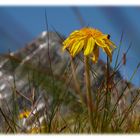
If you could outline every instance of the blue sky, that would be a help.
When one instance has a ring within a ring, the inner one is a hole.
[[[46,30],[45,21],[45,8],[46,10],[48,19],[49,29],[53,31],[52,26],[63,35],[68,36],[73,30],[81,28],[80,22],[74,12],[72,7],[68,6],[62,7],[33,7],[21,7],[0,7],[0,16],[1,20],[0,25],[0,48],[1,53],[9,51],[7,49],[13,50],[17,50],[17,49],[25,46],[29,42],[38,36],[42,31]],[[93,7],[95,6],[89,7],[78,7],[82,17],[84,20],[86,25],[94,27],[99,29],[103,32],[111,35],[111,39],[115,42],[116,45],[119,45],[120,38],[123,28],[124,30],[124,35],[121,52],[125,52],[127,49],[131,41],[133,42],[129,54],[128,52],[127,62],[126,66],[121,69],[122,74],[125,79],[129,79],[138,63],[140,60],[140,35],[139,37],[140,31],[140,7]],[[132,81],[138,86],[140,86],[140,71],[139,69],[137,74]],[[102,52],[100,56],[103,59],[105,59],[105,56]],[[115,54],[114,57],[115,59]]]

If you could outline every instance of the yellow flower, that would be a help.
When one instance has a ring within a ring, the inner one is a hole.
[[[100,31],[96,29],[88,27],[86,27],[79,30],[77,30],[71,33],[67,39],[63,42],[63,50],[67,49],[71,55],[73,57],[74,57],[83,50],[85,56],[93,56],[91,57],[94,63],[96,63],[98,59],[99,55],[99,47],[102,48],[105,53],[109,56],[111,62],[112,60],[112,54],[113,48],[117,48],[116,47],[113,42],[110,41],[109,36],[109,35],[104,34]]]
[[[40,128],[39,127],[35,127],[33,128],[28,132],[34,134],[35,134],[40,132]]]
[[[25,111],[21,113],[20,112],[19,117],[20,119],[27,118],[28,118],[29,114],[30,116],[30,111]]]
[[[32,128],[29,130],[29,133],[34,134],[41,133],[45,133],[46,127],[47,126],[36,126]]]

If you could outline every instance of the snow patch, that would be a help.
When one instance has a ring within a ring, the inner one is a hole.
[[[0,65],[0,68],[2,68],[4,64],[9,60],[8,59],[4,60]]]
[[[47,34],[46,30],[45,32],[44,30],[41,35],[42,38],[46,36]]]
[[[0,87],[0,89],[1,91],[5,89],[6,85],[4,84],[3,83]]]
[[[41,44],[38,48],[39,49],[37,49],[33,52],[31,52],[33,53],[29,55],[25,57],[25,58],[21,63],[20,65],[22,65],[29,60],[35,55],[42,49],[46,47],[46,43]]]
[[[12,80],[13,78],[14,77],[10,75],[9,77],[8,75],[8,80]]]

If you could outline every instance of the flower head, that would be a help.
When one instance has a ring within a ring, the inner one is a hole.
[[[67,49],[71,55],[73,57],[74,57],[83,50],[85,56],[93,56],[91,57],[94,63],[96,63],[98,59],[99,55],[99,48],[102,48],[105,53],[109,56],[111,62],[112,60],[112,54],[113,48],[115,48],[116,47],[113,42],[110,41],[109,36],[109,35],[104,34],[100,31],[96,29],[88,27],[86,27],[79,30],[77,30],[71,33],[67,39],[63,42],[63,50]]]
[[[20,119],[27,118],[29,117],[30,113],[30,111],[25,111],[21,113],[20,112],[19,117]]]

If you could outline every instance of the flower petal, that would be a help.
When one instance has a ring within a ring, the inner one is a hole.
[[[99,55],[99,47],[95,46],[97,47],[93,50],[93,55],[92,59],[94,63],[96,63],[98,59]]]
[[[96,39],[102,40],[103,39],[108,39],[108,35],[104,35],[104,34],[100,36]]]
[[[73,54],[74,56],[78,54],[83,48],[84,44],[84,41],[80,41],[77,45],[77,46],[74,51]]]
[[[96,39],[95,41],[98,46],[102,48],[106,47],[105,41],[100,39]]]
[[[71,47],[75,40],[74,39],[71,39],[67,40],[67,44],[65,41],[63,44],[63,48],[61,49],[65,50],[67,48]]]
[[[94,48],[95,44],[95,40],[91,37],[90,37],[87,42],[87,44],[84,51],[84,55],[88,55],[91,54]]]
[[[105,39],[105,43],[109,46],[113,46],[111,47],[116,48],[116,46],[113,42],[108,39]]]
[[[76,55],[82,50],[84,43],[83,41],[77,42],[79,41],[75,42],[72,46],[70,50],[71,55],[74,57]]]
[[[76,30],[69,35],[71,36],[79,34],[79,32],[80,31]]]
[[[109,56],[111,62],[112,60],[112,51],[108,48],[110,47],[105,47],[103,48],[107,55]]]

